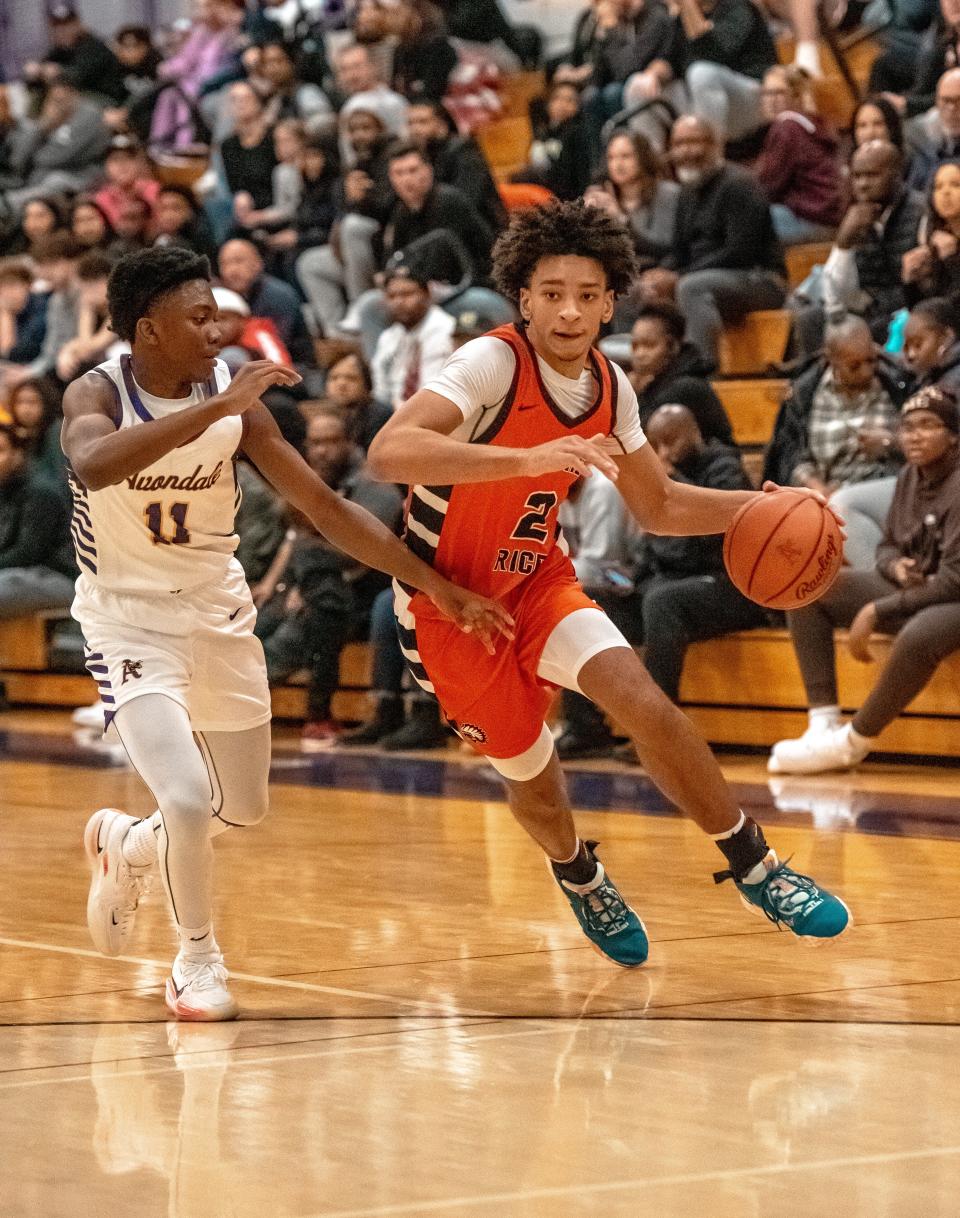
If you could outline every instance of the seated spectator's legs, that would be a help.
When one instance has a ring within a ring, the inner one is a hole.
[[[69,607],[73,600],[75,592],[73,579],[61,573],[42,566],[0,569],[0,620],[7,620],[47,610]]]
[[[327,245],[307,250],[296,260],[295,273],[317,321],[327,337],[334,333],[345,315],[348,306],[373,287],[377,264],[373,248],[373,241],[379,227],[376,221],[361,215],[349,214],[343,217],[340,230],[340,258],[335,254],[332,246]]]
[[[782,244],[787,246],[806,242],[823,242],[833,239],[834,229],[798,216],[785,204],[773,203],[770,208],[773,227]]]
[[[679,701],[679,688],[686,648],[691,642],[719,637],[729,632],[763,626],[768,622],[764,610],[737,591],[726,577],[707,575],[675,580],[658,580],[648,585],[643,596],[643,631],[646,644],[645,662],[650,675],[673,702]]]
[[[599,88],[591,87],[584,91],[582,110],[589,130],[594,160],[599,161],[602,150],[601,133],[605,123],[623,108],[624,86],[622,82],[612,82]]]
[[[351,316],[347,319],[345,327],[348,333],[359,332],[364,357],[368,362],[372,362],[380,335],[387,329],[391,322],[384,292],[379,289],[371,289],[360,296],[350,311]]]
[[[845,520],[846,539],[844,546],[844,558],[851,568],[858,570],[872,570],[876,563],[876,548],[882,538],[885,522],[892,502],[896,477],[887,477],[854,484],[836,491],[830,498],[830,502]]]
[[[685,78],[693,113],[717,130],[722,141],[742,139],[758,129],[763,122],[760,94],[762,82],[736,72],[724,65],[708,61],[695,61],[686,71]]]
[[[785,286],[778,276],[766,271],[717,269],[697,271],[684,275],[677,281],[676,302],[687,321],[687,335],[713,367],[717,362],[717,341],[724,323],[739,320],[749,311],[780,308],[785,300]]]
[[[284,605],[285,597],[280,594],[259,610],[255,629],[255,633],[263,645],[269,681],[271,685],[281,683],[307,664],[305,636],[306,628],[303,613],[287,614]]]
[[[406,662],[401,651],[394,610],[394,594],[391,587],[380,592],[375,599],[371,610],[369,638],[373,648],[372,687],[373,691],[401,695]]]
[[[895,584],[876,571],[854,571],[843,568],[832,587],[820,600],[804,609],[786,614],[810,708],[836,706],[838,701],[834,644],[834,628],[849,626],[860,609],[865,605],[899,590]]]
[[[866,738],[875,737],[904,710],[928,683],[940,663],[949,655],[960,648],[960,604],[955,602],[936,605],[922,610],[909,619],[896,636],[889,660],[864,704],[852,720],[853,730]]]
[[[306,654],[310,669],[307,716],[311,723],[327,721],[332,718],[331,701],[339,683],[339,658],[344,645],[356,636],[358,626],[362,631],[366,624],[362,616],[357,620],[352,613],[343,606],[330,603],[325,596],[308,600],[305,615],[305,636]]]
[[[349,213],[342,218],[340,228],[340,240],[344,271],[344,283],[348,301],[352,303],[363,293],[373,287],[378,264],[374,251],[374,240],[379,229],[377,221],[369,217],[354,213]]]
[[[331,245],[326,245],[305,250],[296,261],[295,274],[312,311],[315,321],[326,337],[333,334],[346,313],[345,282],[345,268],[336,256]]]

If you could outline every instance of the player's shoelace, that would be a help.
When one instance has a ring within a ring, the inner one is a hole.
[[[181,983],[184,988],[188,986],[195,990],[207,990],[225,987],[228,979],[228,972],[221,958],[209,961],[180,961],[177,970],[180,974]]]
[[[766,917],[781,930],[781,924],[790,927],[805,917],[811,902],[821,902],[822,895],[818,885],[809,877],[791,870],[786,863],[782,863],[761,881],[758,905]]]
[[[629,928],[629,912],[623,899],[613,884],[606,879],[594,890],[582,895],[583,913],[591,931],[605,937],[621,933]]]

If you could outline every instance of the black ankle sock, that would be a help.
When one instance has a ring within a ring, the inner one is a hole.
[[[725,856],[730,866],[730,870],[716,873],[714,877],[717,884],[728,878],[739,880],[748,873],[765,858],[769,850],[761,828],[751,817],[746,817],[743,827],[730,837],[715,841],[717,846]]]
[[[588,884],[596,877],[598,864],[593,849],[598,843],[581,841],[577,854],[571,861],[563,863],[551,861],[551,866],[558,879],[566,880],[570,883],[578,885]]]

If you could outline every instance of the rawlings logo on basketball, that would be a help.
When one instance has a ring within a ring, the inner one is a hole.
[[[830,536],[827,545],[822,553],[817,556],[817,571],[813,578],[797,585],[796,592],[796,600],[804,600],[819,589],[825,578],[830,574],[839,555],[839,551],[832,536]]]
[[[472,724],[466,723],[457,725],[456,730],[461,737],[476,743],[485,743],[487,738],[485,732],[479,727]]]

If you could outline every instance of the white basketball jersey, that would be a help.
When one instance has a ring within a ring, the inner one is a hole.
[[[97,587],[127,594],[187,590],[224,577],[238,543],[233,524],[241,496],[232,463],[243,434],[242,416],[230,416],[214,422],[205,431],[120,483],[96,491],[85,488],[68,465],[68,476],[73,499],[72,535],[82,576]],[[188,399],[162,399],[146,393],[134,381],[129,354],[99,365],[93,372],[111,382],[116,398],[114,421],[118,429],[134,427],[185,408],[225,389],[231,378],[225,363],[218,360],[209,382],[195,385]]]

